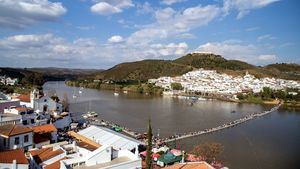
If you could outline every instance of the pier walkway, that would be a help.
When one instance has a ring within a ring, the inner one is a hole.
[[[215,132],[232,127],[233,127],[246,122],[253,119],[264,116],[277,110],[282,104],[283,103],[281,103],[277,105],[270,110],[259,113],[253,113],[242,118],[219,126],[213,128],[207,129],[200,131],[192,132],[185,134],[172,136],[168,138],[164,139],[161,139],[159,140],[166,143],[171,142],[177,140],[179,140],[191,137],[202,135]]]

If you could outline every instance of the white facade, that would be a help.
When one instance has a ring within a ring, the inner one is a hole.
[[[22,148],[26,150],[31,149],[33,144],[33,132],[27,132],[29,133],[19,134],[21,135],[16,135],[8,137],[1,136],[0,139],[0,149],[10,150],[20,148]]]
[[[29,167],[29,165],[27,164],[23,164],[9,163],[0,163],[0,169],[28,169]]]
[[[0,114],[0,126],[8,124],[20,124],[22,121],[22,117],[21,115],[7,114]]]
[[[58,103],[53,100],[48,96],[44,96],[42,97],[34,100],[34,106],[33,106],[35,111],[42,112],[62,112],[62,104]]]
[[[99,168],[123,169],[137,169],[141,168],[141,160],[138,155],[136,155],[131,152],[127,150],[121,150],[116,152],[116,155],[113,155],[114,151],[112,147],[110,146],[101,146],[101,147],[90,153],[86,155],[78,156],[76,156],[73,158],[61,161],[60,169],[64,169],[68,168],[79,169]]]

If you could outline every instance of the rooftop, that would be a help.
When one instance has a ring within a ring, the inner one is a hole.
[[[75,169],[98,169],[114,165],[127,162],[131,161],[131,159],[127,157],[119,157],[117,158],[112,160],[112,161],[104,163],[97,164],[92,166],[79,166],[73,168]]]
[[[36,163],[40,164],[41,163],[50,159],[56,156],[64,153],[65,152],[61,149],[53,149],[53,147],[48,147],[50,148],[44,148],[35,150],[31,150],[30,153],[34,159]]]
[[[21,149],[15,149],[17,150],[12,150],[8,151],[0,152],[0,163],[12,163],[14,159],[15,161],[16,159],[16,163],[19,164],[28,164],[28,160],[26,158],[23,150]]]
[[[31,128],[20,125],[12,124],[8,124],[6,125],[0,126],[0,135],[7,137],[14,136],[14,135],[18,135],[26,133],[32,132],[32,129]]]
[[[20,101],[25,102],[30,102],[30,94],[22,94],[16,98],[20,99]]]
[[[78,132],[78,134],[79,134],[92,140],[102,145],[110,145],[115,149],[119,150],[120,149],[124,149],[131,150],[133,149],[140,144],[145,144],[140,141],[135,139],[116,132],[106,128],[102,127],[94,126],[93,125],[89,127]]]
[[[63,160],[68,159],[65,157],[61,159],[56,161],[53,163],[44,167],[44,169],[60,169],[60,161]]]
[[[168,167],[165,167],[165,169],[215,169],[212,166],[205,162],[191,162],[187,163],[178,163]]]
[[[48,133],[55,132],[57,131],[56,127],[52,124],[44,124],[46,125],[34,126],[33,129],[34,133],[41,133],[39,134],[44,133]]]

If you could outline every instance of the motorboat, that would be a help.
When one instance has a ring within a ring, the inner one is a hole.
[[[119,96],[119,93],[115,92],[114,91],[114,96]]]

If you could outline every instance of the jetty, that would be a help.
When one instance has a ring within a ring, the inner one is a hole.
[[[283,104],[281,103],[280,103],[268,111],[266,111],[258,113],[253,113],[244,117],[233,121],[219,126],[207,129],[202,130],[200,131],[190,132],[186,134],[179,135],[175,135],[168,138],[162,139],[159,140],[162,142],[168,143],[177,140],[179,140],[191,137],[207,134],[215,132],[229,128],[233,127],[251,120],[264,116],[277,110]]]

